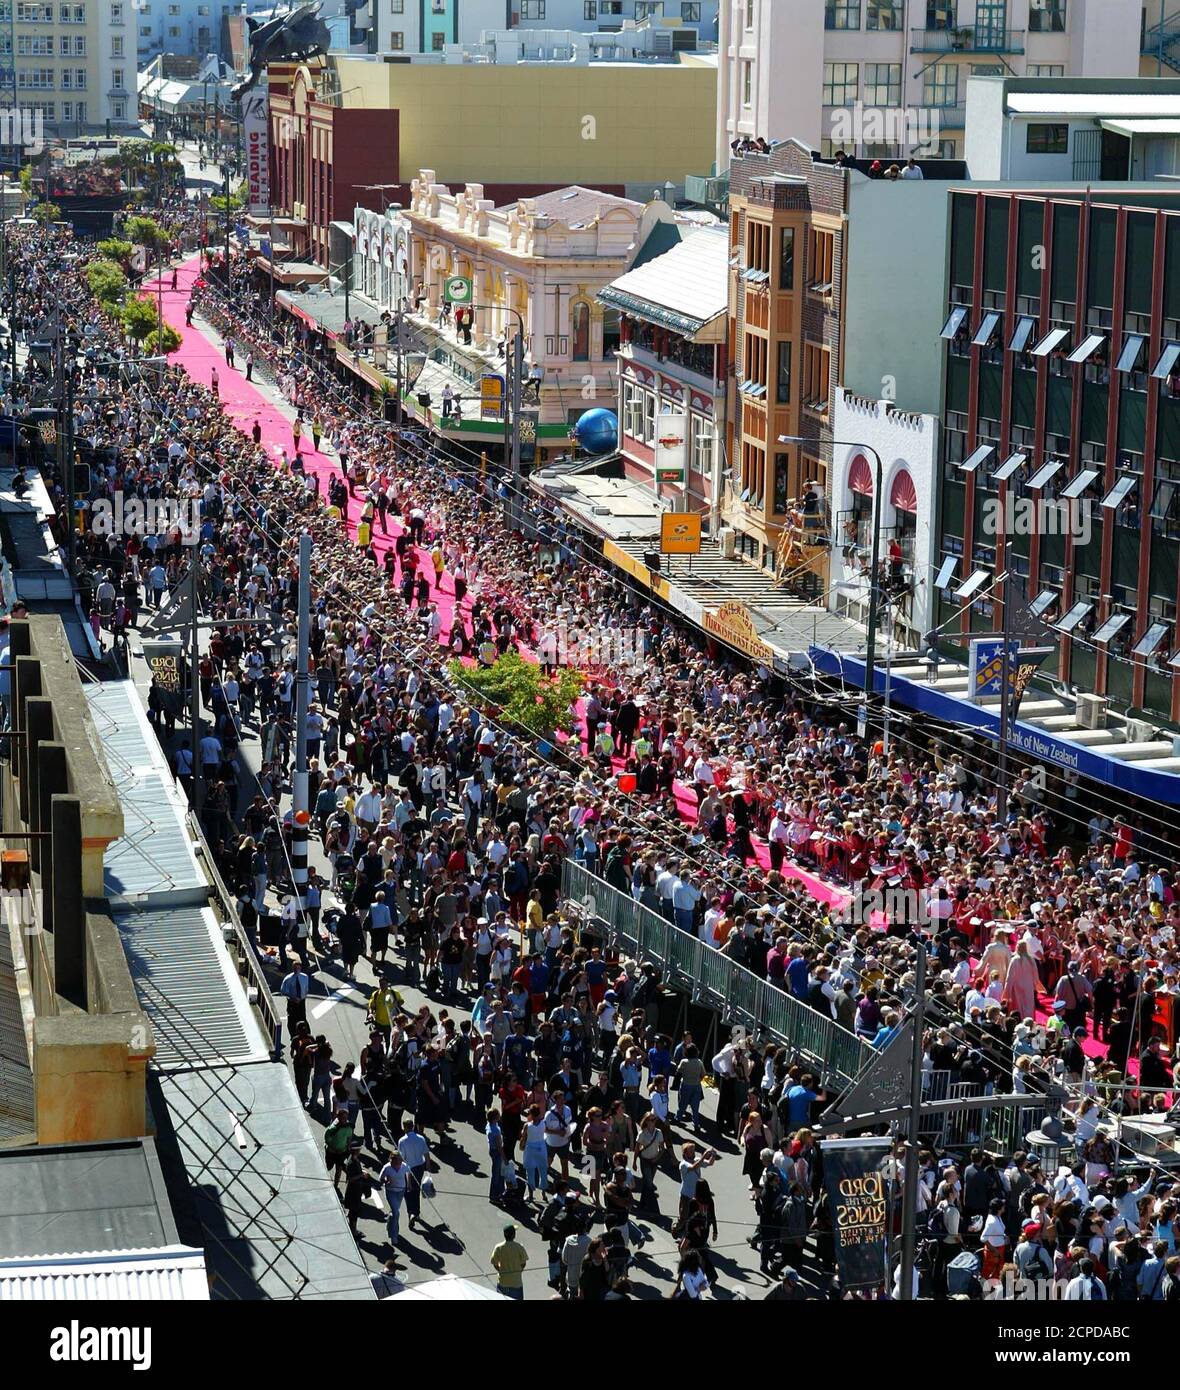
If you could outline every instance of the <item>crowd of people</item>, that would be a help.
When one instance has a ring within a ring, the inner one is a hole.
[[[229,419],[211,387],[170,366],[155,377],[80,363],[75,437],[92,470],[91,504],[118,494],[200,505],[198,532],[129,537],[83,532],[80,559],[95,575],[99,628],[127,628],[177,587],[195,550],[214,635],[197,675],[207,721],[194,766],[186,739],[174,744],[176,775],[197,797],[210,850],[237,893],[244,924],[282,965],[297,1084],[326,1119],[325,1154],[355,1227],[369,1180],[357,1149],[379,1155],[393,1250],[420,1202],[430,1147],[460,1121],[486,1140],[492,1199],[515,1217],[539,1200],[553,1287],[573,1297],[626,1297],[629,1248],[641,1243],[661,1167],[679,1180],[677,1296],[697,1297],[715,1283],[712,1148],[698,1143],[706,1081],[716,1088],[711,1138],[735,1144],[758,1223],[756,1241],[776,1297],[803,1297],[797,1272],[806,1240],[830,1246],[814,1122],[826,1103],[825,1080],[789,1048],[741,1035],[714,1053],[660,1031],[660,974],[650,962],[618,959],[563,898],[562,863],[568,858],[876,1048],[889,1043],[913,994],[916,952],[928,951],[928,1083],[1032,1094],[1064,1086],[1075,1144],[1066,1174],[1041,1174],[1021,1153],[1001,1164],[924,1154],[921,1202],[931,1253],[922,1273],[929,1291],[954,1292],[956,1256],[977,1246],[989,1278],[1051,1262],[1055,1277],[1097,1279],[1107,1296],[1123,1296],[1112,1272],[1139,1254],[1152,1283],[1153,1240],[1167,1246],[1154,1297],[1173,1297],[1174,1216],[1167,1186],[1117,1176],[1105,1116],[1170,1108],[1174,1075],[1154,1025],[1176,986],[1174,852],[1161,825],[1096,806],[1087,823],[1075,790],[1019,772],[1000,822],[990,762],[938,730],[897,732],[890,748],[857,735],[841,697],[787,685],[772,672],[730,656],[607,570],[564,521],[518,497],[474,461],[371,414],[315,353],[307,330],[253,308],[244,267],[229,298],[211,275],[193,303],[204,320],[241,345],[300,414],[290,447],[268,455],[258,429]],[[638,633],[639,661],[587,681],[569,738],[543,751],[479,711],[449,665],[544,649],[547,634],[576,625],[601,634]],[[292,894],[290,778],[294,744],[296,537],[313,533],[312,698],[307,725],[312,813],[328,869],[301,911]],[[87,292],[69,232],[39,229],[10,236],[21,331],[60,305],[77,333],[109,326]],[[369,1047],[344,1066],[305,1018],[309,976],[335,956],[350,975],[364,954],[377,974]],[[515,1239],[506,1233],[494,1266],[507,1296],[522,1287]],[[154,685],[150,715],[167,741],[179,712]],[[396,984],[426,984],[437,1003],[409,1013]],[[265,752],[256,779],[245,770],[241,742],[257,736]],[[28,408],[36,369],[9,387],[15,413]],[[328,474],[305,460],[311,440],[336,467]],[[167,213],[178,238],[191,228],[191,209]],[[243,619],[273,618],[267,637]]]

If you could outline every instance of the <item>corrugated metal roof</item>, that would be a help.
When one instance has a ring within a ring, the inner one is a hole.
[[[1109,91],[1103,92],[1064,92],[1051,90],[1036,92],[1008,92],[1006,98],[1007,109],[1012,113],[1038,115],[1057,114],[1083,118],[1108,118],[1129,117],[1162,118],[1180,116],[1180,93],[1136,93]]]
[[[33,1081],[21,1008],[16,982],[9,923],[0,916],[0,1140],[11,1140],[32,1135],[35,1127],[33,1091]]]
[[[206,901],[209,885],[196,857],[186,821],[187,810],[131,681],[84,685],[85,696],[123,809],[125,834],[106,849],[104,890],[114,906],[121,900],[169,902],[172,906]]]
[[[159,1097],[167,1111],[171,1135],[187,1173],[195,1216],[201,1222],[213,1299],[350,1299],[375,1301],[375,1293],[324,1164],[320,1142],[313,1134],[289,1072],[283,1064],[259,1063],[252,1066],[180,1072],[158,1078]]]
[[[134,1250],[0,1261],[0,1301],[86,1301],[118,1299],[140,1301],[208,1301],[210,1297],[203,1250],[182,1246],[165,1249]]]
[[[153,1026],[156,1045],[154,1067],[170,1070],[230,1061],[267,1059],[271,1051],[255,1018],[223,940],[217,916],[209,907],[190,906],[118,909],[114,914],[138,997]]]
[[[706,229],[690,233],[676,246],[638,268],[626,273],[600,292],[599,299],[650,317],[655,310],[661,320],[683,332],[696,332],[706,323],[726,312],[728,303],[728,236],[725,231]]]

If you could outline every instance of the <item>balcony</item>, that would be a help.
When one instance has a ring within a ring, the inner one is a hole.
[[[1024,54],[1025,31],[996,26],[975,26],[911,29],[911,53],[950,54],[958,53],[969,54]]]

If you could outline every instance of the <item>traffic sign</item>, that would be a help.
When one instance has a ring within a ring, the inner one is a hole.
[[[470,279],[456,276],[447,278],[444,283],[444,297],[447,302],[454,305],[470,305],[473,297],[473,285]]]

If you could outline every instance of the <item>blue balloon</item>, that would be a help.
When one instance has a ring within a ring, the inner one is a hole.
[[[618,419],[613,411],[600,407],[591,410],[582,415],[573,427],[571,431],[579,446],[592,456],[601,456],[614,452],[618,446]]]

